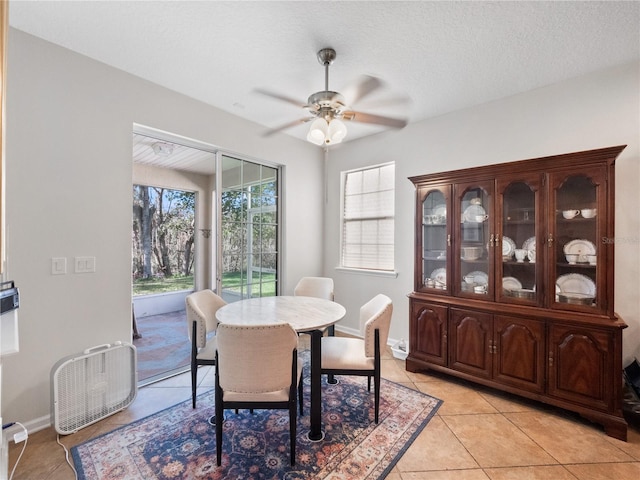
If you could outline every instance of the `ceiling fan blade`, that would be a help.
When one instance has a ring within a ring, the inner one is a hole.
[[[258,89],[254,89],[255,92],[273,98],[295,105],[296,107],[303,108],[307,107],[306,103],[300,101],[282,94],[272,92],[262,89],[256,88]]]
[[[384,85],[383,81],[376,77],[365,75],[361,75],[354,84],[347,86],[343,91],[343,95],[349,105],[353,105]]]
[[[263,136],[266,137],[270,136],[274,134],[282,131],[310,121],[315,119],[315,117],[308,117],[306,118],[302,118],[285,124],[269,130],[264,133]]]
[[[353,111],[347,111],[343,113],[343,119],[363,123],[381,125],[399,129],[405,127],[408,120],[375,115]]]

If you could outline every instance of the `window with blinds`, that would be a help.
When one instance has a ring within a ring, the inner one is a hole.
[[[368,270],[394,271],[394,205],[395,167],[394,162],[355,170],[342,172],[342,234],[341,267]]]

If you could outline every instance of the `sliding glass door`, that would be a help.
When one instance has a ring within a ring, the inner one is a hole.
[[[217,188],[220,193],[218,213],[220,233],[218,245],[217,290],[228,303],[246,298],[278,295],[279,261],[279,172],[278,168],[260,164],[221,154],[219,160]]]

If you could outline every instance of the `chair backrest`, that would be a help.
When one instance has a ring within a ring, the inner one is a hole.
[[[196,321],[196,344],[198,348],[203,348],[206,344],[206,334],[216,330],[218,323],[215,315],[218,309],[227,304],[222,298],[209,289],[205,289],[188,295],[185,299],[186,313],[188,332],[189,337],[191,341],[192,322]]]
[[[304,296],[322,298],[334,301],[334,284],[333,279],[325,277],[302,277],[294,289],[294,296]]]
[[[290,387],[292,380],[292,371],[293,351],[298,347],[298,336],[296,332],[288,323],[244,326],[224,324],[219,324],[217,331],[217,336],[219,384],[224,391],[242,393],[261,393],[277,391]]]
[[[375,357],[375,330],[379,329],[379,338],[381,350],[387,344],[388,336],[393,309],[392,301],[389,297],[383,294],[378,294],[360,308],[360,328],[365,340],[365,356],[370,357]]]

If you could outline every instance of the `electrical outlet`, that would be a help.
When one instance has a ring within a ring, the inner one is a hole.
[[[14,440],[15,444],[17,444],[27,440],[28,436],[26,429],[22,431],[14,434]]]

